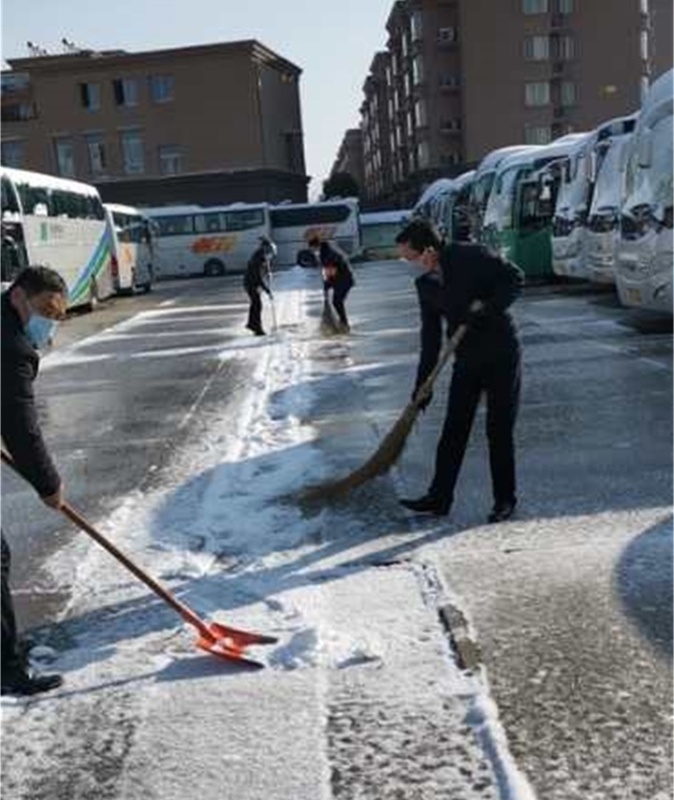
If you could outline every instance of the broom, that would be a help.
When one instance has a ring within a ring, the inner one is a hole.
[[[374,478],[387,472],[396,462],[402,452],[409,434],[420,411],[420,406],[431,394],[434,383],[440,372],[460,343],[468,328],[464,323],[457,328],[442,352],[434,368],[404,410],[373,455],[362,466],[343,478],[309,487],[300,494],[300,499],[309,503],[325,502],[345,494]]]
[[[331,304],[326,293],[324,296],[324,301],[320,327],[320,331],[322,335],[336,335],[339,331],[337,321]]]

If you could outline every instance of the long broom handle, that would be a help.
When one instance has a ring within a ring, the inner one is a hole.
[[[67,517],[105,549],[155,593],[182,616],[187,621],[199,629],[200,633],[209,639],[213,638],[206,624],[190,609],[175,598],[171,593],[124,554],[72,507],[65,501],[58,509]],[[21,475],[13,459],[3,448],[0,453],[2,461],[14,470],[17,474]]]
[[[464,323],[459,325],[441,353],[436,365],[417,391],[414,396],[413,402],[417,405],[425,399],[431,394],[435,380],[460,343],[468,328],[467,324]]]

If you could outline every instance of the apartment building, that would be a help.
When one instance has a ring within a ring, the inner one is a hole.
[[[365,184],[363,140],[361,128],[347,129],[344,136],[330,174],[333,175],[337,173],[348,173],[356,182],[362,191]]]
[[[370,205],[407,207],[416,200],[424,186],[439,176],[452,176],[471,168],[489,151],[502,146],[523,143],[544,144],[567,132],[591,129],[604,120],[637,110],[647,83],[672,66],[672,0],[538,0],[397,0],[393,5],[386,25],[388,36],[386,53],[379,53],[364,86],[365,99],[361,108],[367,198]],[[385,141],[375,133],[387,125],[390,133]],[[374,94],[380,106],[374,115],[370,100]],[[375,167],[386,158],[391,169]],[[380,105],[383,92],[386,113]]]
[[[132,53],[121,50],[97,52],[89,50],[8,60],[12,69],[2,72],[2,164],[80,179],[97,185],[104,200],[134,204],[215,203],[242,201],[306,201],[308,180],[305,168],[299,89],[301,69],[254,40]]]

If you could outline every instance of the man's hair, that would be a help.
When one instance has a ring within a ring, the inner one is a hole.
[[[320,237],[316,236],[314,236],[308,240],[308,243],[309,247],[316,247],[320,246],[321,242],[321,241]]]
[[[407,224],[398,234],[395,240],[397,244],[405,244],[417,252],[422,253],[429,247],[440,250],[442,246],[442,240],[437,230],[433,224],[426,220],[420,219],[414,219]]]
[[[62,277],[54,270],[45,266],[38,265],[36,266],[29,266],[23,269],[11,285],[10,290],[16,287],[22,288],[28,296],[33,296],[43,292],[47,292],[58,293],[64,295],[68,295],[68,289],[66,284]]]

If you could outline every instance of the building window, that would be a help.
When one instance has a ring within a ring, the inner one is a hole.
[[[412,137],[414,129],[414,120],[412,111],[407,113],[406,118],[406,131],[408,137]]]
[[[559,36],[553,36],[551,41],[553,58],[556,60],[572,60],[575,56],[575,41],[572,35],[561,35]]]
[[[537,61],[548,60],[550,55],[549,36],[535,35],[525,37],[524,44],[524,59]]]
[[[573,9],[574,5],[573,0],[557,0],[557,7],[558,13],[567,15],[573,13]]]
[[[533,14],[548,13],[548,0],[522,0],[522,7],[524,14]]]
[[[423,28],[422,15],[421,11],[417,10],[412,13],[411,18],[411,29],[412,41],[419,41],[422,37]]]
[[[643,29],[640,33],[640,55],[642,60],[647,61],[649,56],[649,49],[648,32]]]
[[[183,171],[183,148],[173,144],[164,144],[159,146],[159,172],[163,175],[177,175]]]
[[[415,104],[415,115],[417,128],[423,127],[427,126],[428,122],[427,116],[426,103],[424,99],[418,99]]]
[[[649,12],[649,4],[648,0],[640,0],[640,8],[641,14],[647,15]]]
[[[113,81],[113,87],[116,105],[130,107],[138,105],[138,84],[136,79],[118,79]]]
[[[144,152],[143,141],[141,131],[123,131],[120,136],[122,148],[124,171],[127,174],[136,174],[144,172]]]
[[[420,55],[416,55],[413,60],[412,65],[412,73],[414,85],[416,86],[422,83],[424,79],[423,66],[423,60]]]
[[[420,141],[417,146],[417,163],[419,169],[424,169],[428,167],[430,163],[430,151],[428,142],[424,141]]]
[[[411,81],[409,73],[405,73],[404,80],[404,88],[406,97],[409,97],[411,94]]]
[[[460,85],[460,81],[457,75],[447,73],[439,74],[439,84],[441,88],[456,88]]]
[[[79,83],[81,106],[91,111],[99,110],[101,105],[101,101],[100,84],[96,83]]]
[[[2,122],[12,122],[29,120],[37,117],[37,111],[34,103],[14,103],[2,105],[1,118]]]
[[[461,125],[461,118],[447,118],[440,121],[440,129],[443,131],[460,131],[462,126]]]
[[[75,176],[74,150],[72,138],[68,137],[56,137],[53,141],[56,166],[57,172],[60,176],[71,177]]]
[[[24,163],[24,145],[23,141],[17,140],[4,140],[1,144],[1,161],[4,166],[17,168],[21,168]]]
[[[405,58],[408,54],[408,44],[407,35],[404,31],[401,38],[402,54],[403,58]]]
[[[550,84],[547,82],[527,82],[525,85],[525,106],[542,106],[550,104]]]
[[[92,176],[99,176],[105,173],[106,169],[106,164],[104,138],[102,134],[85,134],[85,140],[88,154],[89,170]]]
[[[562,106],[567,107],[575,105],[576,101],[576,88],[574,82],[570,81],[562,81],[560,88],[560,101]]]
[[[454,27],[442,27],[438,29],[437,39],[439,43],[451,43],[456,42],[457,38],[457,29]]]
[[[155,75],[150,77],[151,96],[154,103],[163,103],[172,101],[174,97],[174,80],[172,75]]]
[[[460,154],[456,152],[442,153],[440,157],[441,164],[446,165],[456,165],[460,163],[461,159]]]
[[[552,142],[552,132],[550,126],[527,126],[525,130],[525,144],[542,145]]]

